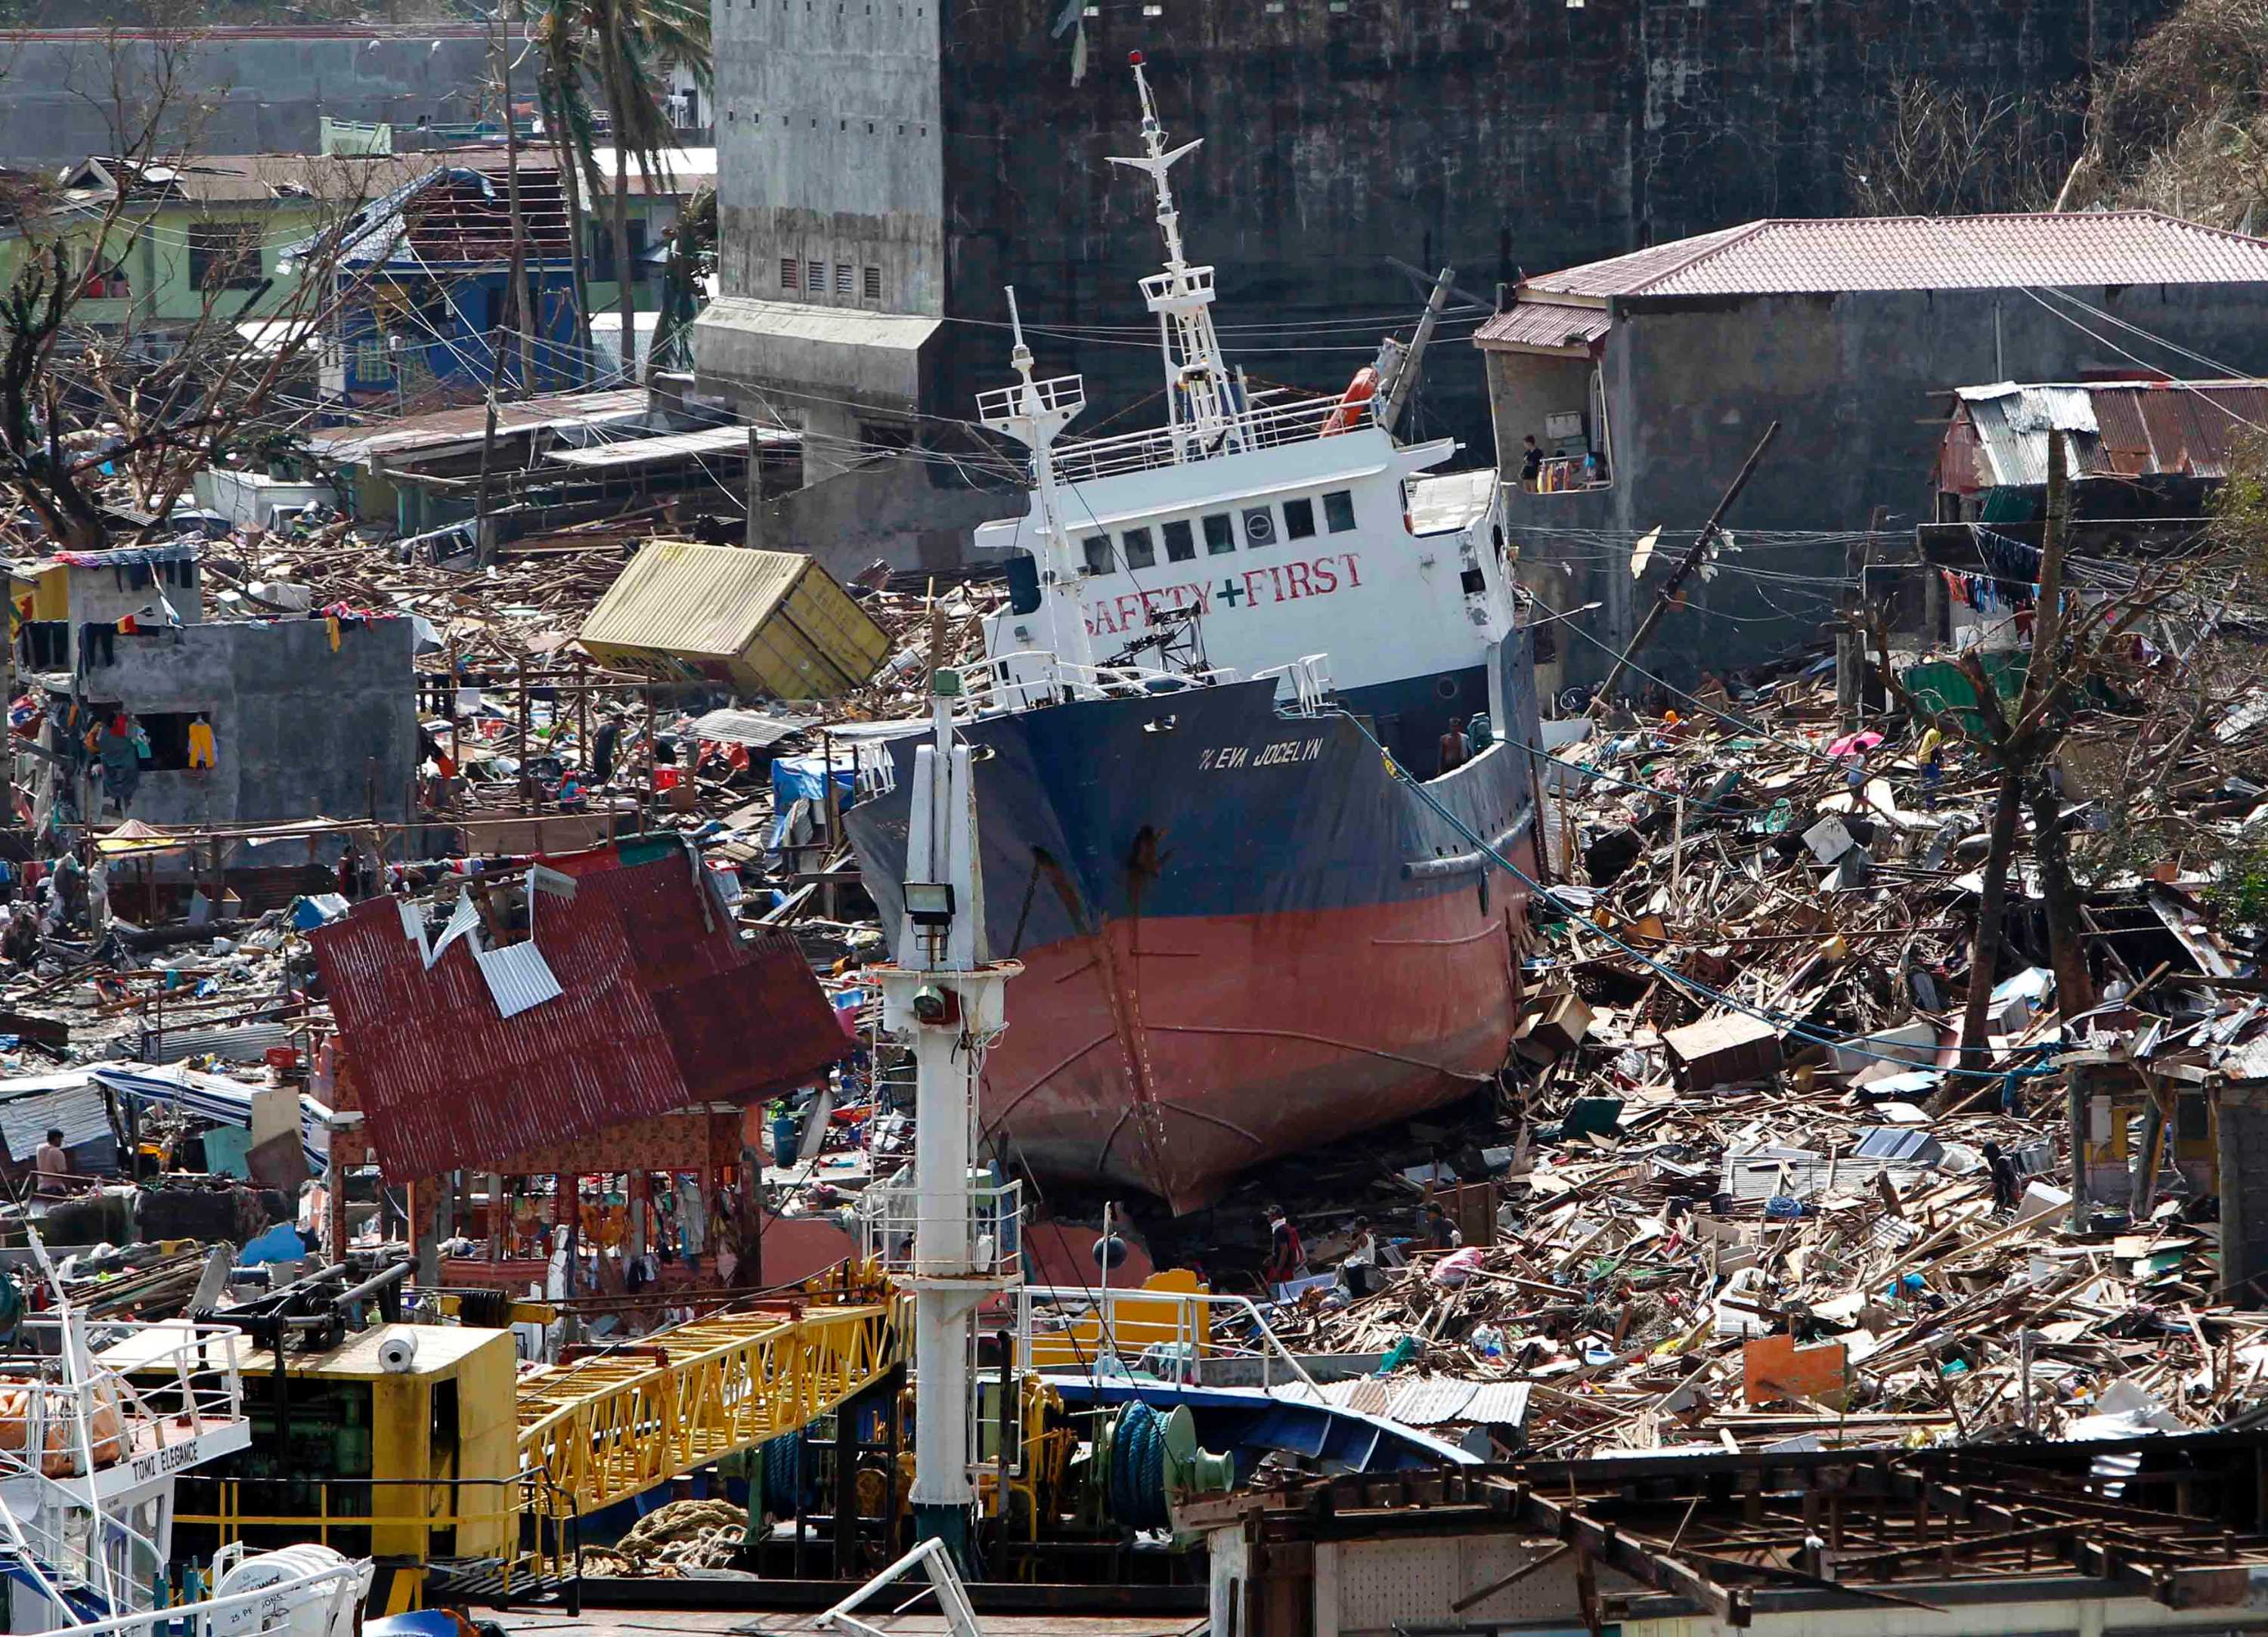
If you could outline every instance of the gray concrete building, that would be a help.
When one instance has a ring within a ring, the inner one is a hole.
[[[142,726],[154,747],[124,815],[153,826],[204,826],[368,817],[401,820],[418,764],[414,620],[393,616],[340,627],[335,648],[329,622],[320,619],[204,623],[118,636],[95,650],[77,683],[78,698],[99,712],[114,706]],[[201,717],[213,730],[216,767],[189,767],[190,726]]]
[[[454,21],[420,26],[320,24],[217,27],[191,35],[122,30],[114,50],[107,31],[97,27],[0,32],[0,162],[20,167],[64,165],[117,150],[115,85],[134,116],[162,77],[176,88],[166,135],[193,154],[316,153],[323,119],[392,123],[401,143],[413,143],[419,122],[450,123],[476,119],[490,59],[490,31]]]
[[[1144,51],[1170,136],[1205,143],[1174,176],[1192,260],[1219,267],[1217,317],[1229,356],[1259,380],[1337,392],[1391,319],[1415,315],[1424,288],[1393,265],[1455,266],[1468,290],[1767,215],[1826,215],[1848,208],[1846,165],[1881,138],[1891,89],[1907,75],[1977,96],[2070,84],[2122,56],[2168,0],[2019,0],[1961,8],[1914,0],[1270,0],[1239,7],[1079,4],[1077,0],[715,0],[721,298],[695,329],[695,356],[705,382],[770,396],[852,458],[873,459],[918,425],[939,441],[971,413],[972,393],[1005,379],[1003,285],[1015,285],[1043,372],[1085,371],[1091,407],[1071,433],[1157,420],[1158,362],[1134,282],[1158,267],[1149,185],[1105,158],[1138,151],[1139,113],[1125,57]],[[1446,349],[1430,368],[1413,425],[1482,446],[1489,428],[1479,371]],[[900,541],[904,562],[953,549],[970,473],[934,459],[918,466],[929,542]],[[832,509],[888,539],[875,511],[849,502]],[[1468,306],[1443,334],[1462,337],[1480,312]]]
[[[1521,580],[1556,610],[1602,606],[1562,623],[1557,680],[1595,681],[1628,639],[1667,572],[1772,421],[1781,430],[1727,520],[1736,546],[1686,587],[1687,608],[1665,622],[1641,663],[1675,684],[1765,658],[1816,631],[1876,525],[1907,534],[1935,516],[1935,460],[1957,389],[1981,382],[2256,375],[2268,366],[2268,242],[2142,212],[2054,216],[1761,221],[1528,280],[1478,332]],[[1528,437],[1543,459],[1539,482],[1521,482]],[[1639,575],[1631,574],[1632,553],[1653,529],[1662,531]]]

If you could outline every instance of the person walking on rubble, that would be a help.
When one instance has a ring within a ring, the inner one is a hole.
[[[1983,1153],[1989,1169],[1992,1190],[1992,1209],[1996,1214],[2004,1211],[2013,1212],[2017,1203],[2020,1186],[2020,1179],[2014,1163],[1997,1142],[1988,1141],[1983,1145]]]
[[[1283,1288],[1307,1276],[1308,1270],[1301,1238],[1288,1215],[1279,1204],[1269,1206],[1270,1253],[1263,1269],[1263,1280],[1280,1300]]]
[[[1935,811],[1944,773],[1943,756],[1945,736],[1940,729],[1933,725],[1924,732],[1918,747],[1926,811]]]

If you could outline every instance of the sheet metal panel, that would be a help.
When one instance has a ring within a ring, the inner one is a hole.
[[[691,732],[696,740],[763,748],[821,724],[821,718],[814,716],[771,715],[728,708],[713,710],[696,720]]]
[[[801,434],[783,429],[758,429],[735,424],[596,444],[580,448],[557,448],[548,452],[553,462],[590,468],[623,467],[699,458],[709,454],[746,456],[752,430],[760,443],[768,445],[792,445],[800,444]]]
[[[1462,1412],[1475,1392],[1475,1383],[1460,1378],[1439,1376],[1412,1379],[1397,1384],[1386,1412],[1388,1418],[1407,1425],[1429,1426],[1462,1418]]]
[[[853,1047],[792,940],[744,949],[704,885],[688,848],[634,848],[627,863],[614,847],[544,861],[578,880],[573,899],[543,896],[532,937],[560,984],[559,995],[509,1018],[501,1016],[468,942],[453,944],[427,970],[389,900],[372,900],[310,936],[360,1092],[371,1142],[390,1182],[435,1175],[706,1100],[748,1101],[813,1079]]]
[[[800,554],[659,540],[641,548],[585,621],[578,636],[583,646],[598,657],[616,649],[644,649],[722,659],[737,657],[788,593],[808,559]]]
[[[0,1136],[11,1160],[20,1163],[30,1161],[49,1128],[62,1128],[66,1149],[114,1135],[103,1090],[88,1073],[61,1076],[38,1076],[30,1082],[0,1083]]]

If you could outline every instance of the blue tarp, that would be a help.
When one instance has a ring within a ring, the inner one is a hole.
[[[828,760],[823,754],[780,757],[772,763],[775,819],[768,841],[774,849],[784,843],[793,804],[799,799],[822,801],[828,779]],[[838,761],[831,771],[840,807],[846,811],[855,802],[855,772],[849,761]]]

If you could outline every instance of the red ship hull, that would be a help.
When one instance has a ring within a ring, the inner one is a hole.
[[[1526,923],[1525,893],[1478,890],[1330,910],[1109,921],[1095,934],[1024,951],[1011,1023],[985,1065],[983,1126],[1005,1134],[1011,1158],[1038,1175],[1139,1188],[1184,1213],[1211,1202],[1233,1176],[1258,1163],[1413,1115],[1465,1094],[1496,1073],[1508,1051],[1519,1000],[1518,929]],[[1532,848],[1524,839],[1514,861],[1532,875]]]

